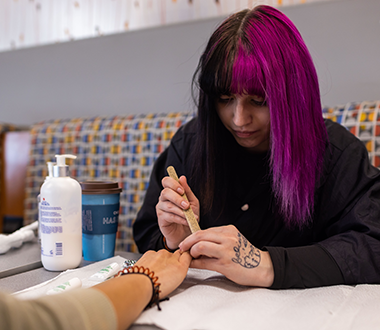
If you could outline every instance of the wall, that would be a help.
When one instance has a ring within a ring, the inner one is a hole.
[[[294,7],[285,12],[294,22],[299,29],[313,57],[319,76],[321,93],[323,104],[328,105],[343,104],[351,101],[380,100],[380,0],[343,0],[339,1],[310,6],[310,11],[306,12],[306,8]]]
[[[171,24],[228,15],[233,12],[247,7],[251,7],[255,4],[266,3],[280,8],[285,6],[307,4],[312,2],[331,1],[335,0],[193,0],[121,0],[114,1],[98,0],[61,0],[57,1],[45,0],[20,0],[0,0],[0,51],[81,39],[106,35],[145,28],[149,28]]]
[[[0,53],[0,121],[18,124],[27,124],[46,119],[119,114],[179,111],[193,108],[190,91],[191,79],[201,52],[211,33],[220,22],[220,18],[123,33],[103,37]],[[290,7],[282,9],[296,24],[310,49],[319,73],[323,103],[327,105],[380,98],[380,24],[378,14],[380,10],[380,0],[339,0]]]

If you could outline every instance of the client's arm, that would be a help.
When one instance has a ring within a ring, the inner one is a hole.
[[[118,321],[118,329],[125,329],[134,321],[149,302],[152,296],[152,283],[148,276],[133,273],[105,282],[93,287],[103,292],[111,301],[115,309]],[[182,254],[178,251],[171,253],[165,250],[161,250],[157,252],[147,251],[136,264],[136,265],[151,269],[158,278],[160,284],[160,299],[166,296],[179,286],[185,277],[192,257],[187,253]]]
[[[0,292],[0,329],[12,330],[17,329],[68,329],[73,330],[78,329],[82,330],[89,329],[126,329],[138,316],[151,300],[153,289],[152,282],[149,277],[141,274],[128,274],[99,284],[89,289],[79,289],[52,296],[46,296],[32,300],[23,300]],[[143,255],[136,265],[148,268],[157,276],[161,291],[160,298],[164,297],[174,290],[182,282],[186,275],[191,259],[190,254],[177,252],[173,254],[163,250],[157,252],[149,251]]]

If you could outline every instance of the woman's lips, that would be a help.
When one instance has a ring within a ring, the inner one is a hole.
[[[235,131],[237,130],[234,131],[236,135],[237,136],[241,138],[248,138],[252,136],[256,131]]]

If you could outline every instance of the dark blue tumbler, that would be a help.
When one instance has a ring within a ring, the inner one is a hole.
[[[84,260],[91,261],[100,261],[114,256],[117,228],[118,230],[118,221],[120,205],[120,194],[122,190],[119,186],[117,182],[95,181],[85,181],[80,183],[82,188],[82,244]]]

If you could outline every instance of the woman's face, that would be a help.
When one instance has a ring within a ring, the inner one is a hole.
[[[238,144],[247,149],[249,152],[258,153],[264,152],[269,150],[270,134],[270,116],[269,109],[264,102],[264,98],[254,95],[241,94],[243,95],[221,95],[217,101],[217,112],[224,126],[231,132]]]

